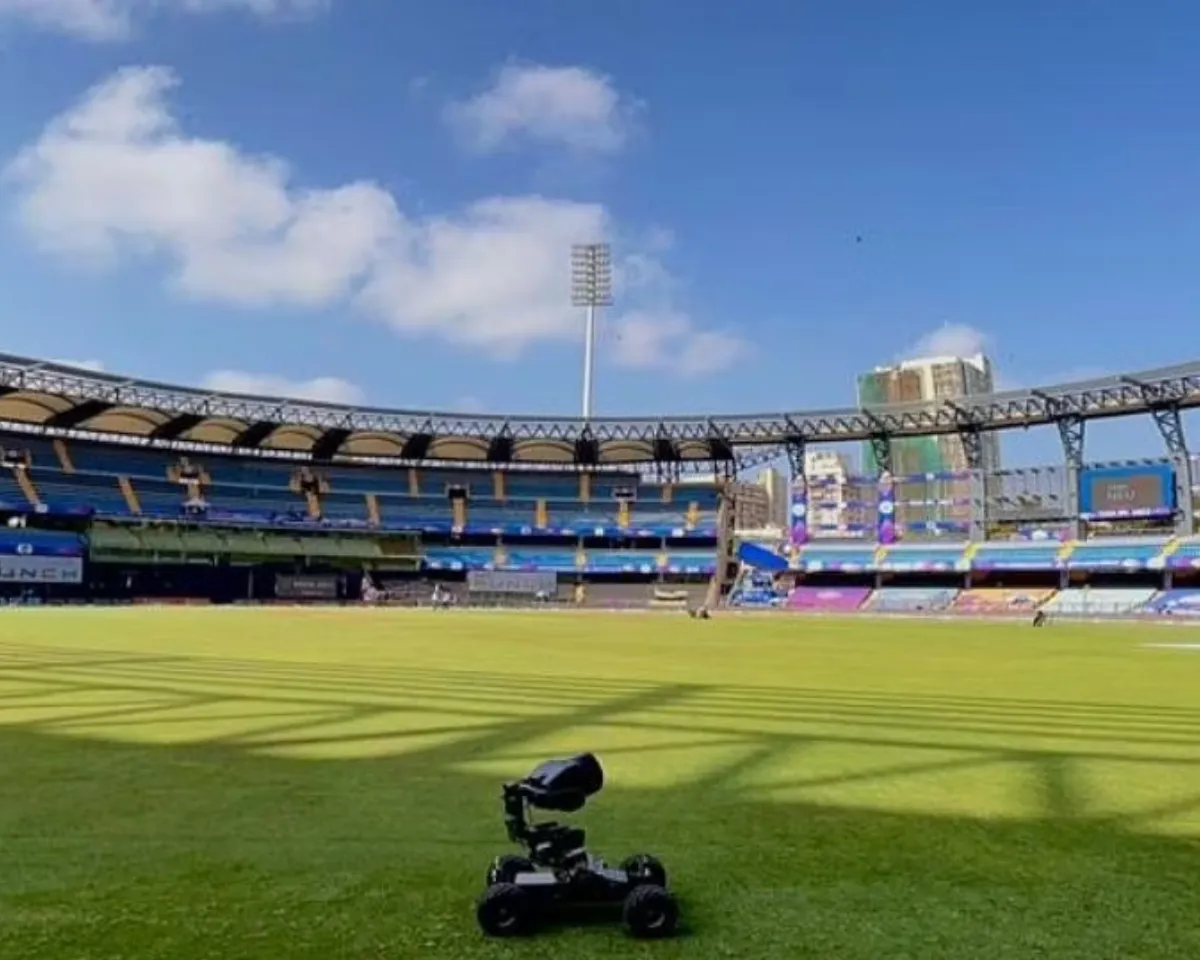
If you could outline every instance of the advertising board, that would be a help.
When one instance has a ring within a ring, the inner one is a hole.
[[[0,529],[0,555],[22,557],[82,557],[85,552],[85,544],[82,536],[76,533],[19,529]]]
[[[553,594],[557,588],[556,574],[552,571],[498,571],[472,570],[467,575],[468,589],[473,592],[524,595],[533,596],[544,593]]]
[[[0,582],[8,583],[52,585],[57,584],[79,584],[83,582],[83,559],[78,557],[63,557],[0,555]]]
[[[1086,519],[1163,516],[1173,513],[1176,505],[1174,470],[1169,464],[1155,465],[1087,468],[1080,473],[1080,515]]]
[[[275,597],[280,599],[319,600],[338,600],[339,577],[335,575],[293,575],[277,574],[275,581]]]

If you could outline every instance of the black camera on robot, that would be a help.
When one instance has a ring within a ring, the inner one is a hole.
[[[509,840],[524,847],[527,855],[504,854],[494,859],[486,873],[487,888],[477,904],[477,919],[484,932],[493,936],[514,936],[532,933],[554,911],[567,907],[618,908],[627,931],[638,938],[661,938],[674,934],[678,921],[677,903],[668,890],[666,871],[658,859],[648,854],[632,855],[613,868],[587,851],[585,830],[553,821],[530,823],[530,809],[572,814],[603,788],[604,776],[598,759],[590,753],[570,758],[545,762],[524,779],[504,785],[502,793],[505,825]]]

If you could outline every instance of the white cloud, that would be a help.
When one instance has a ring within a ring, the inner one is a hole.
[[[450,411],[471,414],[477,414],[486,412],[487,405],[480,399],[472,395],[465,395],[457,398],[450,406]]]
[[[127,38],[138,18],[162,11],[189,14],[204,14],[231,11],[244,12],[265,18],[307,15],[323,10],[331,0],[0,0],[0,17],[29,22],[38,27],[60,31],[92,41],[109,41]]]
[[[360,387],[343,379],[332,377],[320,377],[308,380],[291,380],[279,376],[230,370],[219,370],[211,373],[203,379],[203,387],[216,392],[345,404],[362,404],[365,400],[365,393]]]
[[[286,164],[277,158],[246,155],[228,142],[188,136],[170,112],[167,96],[176,81],[168,69],[146,67],[121,70],[90,90],[16,157],[3,174],[17,190],[19,220],[40,249],[75,263],[114,268],[131,259],[151,258],[167,267],[171,288],[184,297],[249,307],[273,305],[314,308],[352,307],[405,335],[437,337],[497,357],[515,358],[533,343],[580,340],[582,321],[570,304],[569,248],[573,242],[614,239],[619,232],[603,206],[535,196],[484,198],[456,214],[419,218],[407,216],[384,189],[365,180],[323,190],[297,188]],[[615,270],[619,301],[640,312],[620,323],[652,348],[619,348],[616,360],[693,374],[714,369],[720,357],[734,357],[737,343],[727,334],[701,331],[675,308],[676,286],[659,258],[668,236],[655,230],[647,240],[620,245]]]
[[[94,359],[53,359],[48,362],[81,370],[93,372],[103,372],[105,369],[105,365],[102,361]]]
[[[617,319],[613,325],[616,361],[621,365],[633,368],[669,371],[685,377],[696,377],[711,374],[737,363],[749,354],[750,348],[746,342],[728,332],[698,329],[686,315],[668,310],[660,312],[647,310],[631,312]]]
[[[903,354],[903,359],[912,359],[944,356],[965,357],[987,352],[992,343],[991,338],[981,331],[968,325],[947,322],[924,336]]]
[[[485,199],[474,204],[458,217],[436,217],[408,227],[388,256],[382,259],[359,297],[360,305],[402,331],[433,334],[498,356],[512,359],[534,342],[578,339],[582,332],[578,314],[570,308],[569,250],[572,243],[608,234],[611,225],[603,206],[529,197]]]
[[[446,110],[446,118],[471,147],[482,152],[492,152],[518,139],[568,146],[578,150],[605,153],[616,152],[626,143],[631,119],[638,105],[622,97],[609,77],[581,67],[508,64],[499,71],[492,86],[470,99],[452,104]]]
[[[175,80],[170,72],[160,68],[124,69],[90,91],[81,103],[51,123],[37,142],[22,152],[6,173],[24,188],[18,213],[43,250],[93,263],[112,263],[125,253],[163,255],[178,266],[173,281],[187,294],[246,304],[278,302],[317,306],[344,295],[353,281],[365,272],[384,237],[398,225],[391,195],[368,183],[354,183],[331,191],[289,192],[286,167],[275,159],[244,156],[229,144],[183,137],[163,100]]]

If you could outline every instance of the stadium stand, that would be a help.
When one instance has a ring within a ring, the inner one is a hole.
[[[874,590],[861,609],[877,612],[938,612],[950,608],[959,592],[955,589],[907,587],[885,587]]]
[[[1179,539],[1166,554],[1166,564],[1169,568],[1185,570],[1189,569],[1200,568],[1200,538]]]
[[[965,558],[968,546],[965,542],[953,544],[917,544],[912,546],[901,544],[889,546],[879,559],[878,568],[890,571],[938,572],[967,569]]]
[[[85,554],[87,545],[85,538],[78,533],[21,529],[0,529],[0,553],[15,556],[66,557],[78,557]]]
[[[1154,615],[1185,618],[1193,618],[1200,617],[1200,589],[1192,588],[1173,589],[1160,592],[1150,599],[1142,608],[1145,613]]]
[[[1063,544],[1057,541],[1041,542],[1000,542],[980,544],[971,559],[971,569],[994,571],[1035,571],[1056,569],[1060,558],[1066,548]]]
[[[814,544],[804,546],[799,552],[797,568],[810,572],[834,571],[839,572],[865,571],[875,568],[878,548],[873,544],[834,545]]]
[[[1044,604],[1054,593],[1054,589],[1046,588],[1039,589],[1005,588],[974,588],[965,590],[958,594],[953,605],[953,610],[958,613],[982,615],[1031,614]]]
[[[1061,590],[1049,599],[1041,609],[1051,616],[1104,616],[1125,615],[1137,612],[1145,608],[1157,592],[1154,588],[1104,588],[1082,587]]]
[[[1111,569],[1143,570],[1152,567],[1160,557],[1167,544],[1166,538],[1151,538],[1140,540],[1123,539],[1116,542],[1078,542],[1066,557],[1066,566],[1070,569],[1102,570]]]
[[[630,536],[652,539],[710,539],[714,538],[718,490],[694,485],[678,497],[678,508],[665,507],[675,497],[660,484],[646,483],[631,475],[597,484],[583,492],[575,475],[512,479],[515,474],[483,471],[420,469],[403,471],[330,465],[313,474],[319,485],[310,495],[299,487],[295,465],[219,456],[177,456],[169,452],[133,449],[114,444],[73,441],[60,444],[70,469],[48,441],[38,438],[9,438],[4,447],[29,451],[28,477],[45,503],[54,508],[91,510],[100,516],[208,519],[244,523],[302,522],[445,532],[460,526],[463,532],[528,535],[538,531],[565,536]],[[0,471],[0,502],[20,509],[31,505],[15,470]],[[465,522],[458,525],[448,492],[455,487],[466,492]],[[619,503],[614,496],[619,489],[633,494]]]
[[[786,608],[795,611],[853,612],[860,609],[871,592],[870,588],[862,587],[822,587],[800,586],[793,589],[788,595]]]
[[[589,422],[594,438],[568,421],[536,426],[500,417],[467,426],[451,418],[224,397],[78,371],[69,373],[67,393],[58,393],[62,367],[0,356],[0,480],[0,520],[27,531],[4,548],[0,592],[21,587],[84,589],[83,562],[91,568],[90,585],[160,578],[154,596],[219,581],[222,599],[275,597],[263,584],[277,581],[285,599],[307,584],[324,599],[352,599],[369,574],[395,583],[452,584],[456,596],[503,594],[529,574],[548,574],[573,603],[582,582],[605,591],[631,584],[628,596],[664,609],[680,609],[695,600],[751,608],[874,612],[1024,613],[1042,609],[1056,616],[1191,615],[1200,547],[1195,525],[1200,463],[1177,452],[1161,460],[1030,468],[804,478],[778,492],[730,479],[759,441],[801,463],[805,438],[873,438],[883,422],[906,434],[923,417],[944,417],[945,409],[909,411],[898,421],[886,409],[801,415],[803,437],[778,435],[780,419]],[[1055,418],[1042,395],[1031,391],[1016,408],[1009,396],[979,400],[971,410],[995,409],[1001,428]],[[1078,403],[1111,388],[1099,415],[1144,403],[1119,379],[1079,395]],[[59,531],[76,538],[75,554],[53,555],[34,536]],[[1179,397],[1178,371],[1158,371],[1137,380],[1145,390],[1161,380]],[[758,536],[753,550],[734,539],[738,523]],[[685,475],[684,465],[718,471],[708,480]],[[51,564],[34,577],[36,562],[63,559],[63,580]]]

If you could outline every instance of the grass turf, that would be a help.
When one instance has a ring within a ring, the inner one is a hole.
[[[1196,901],[1200,872],[1200,652],[1144,646],[1195,635],[1132,625],[1104,627],[733,618],[701,623],[666,617],[269,610],[5,611],[0,640],[0,957],[85,959],[420,958],[662,956],[863,960],[1198,958]],[[594,850],[615,859],[645,848],[665,858],[689,924],[685,937],[657,945],[633,943],[614,926],[555,929],[527,942],[484,941],[472,914],[488,859],[505,849],[497,785],[549,756],[588,748],[601,754],[610,783],[581,816]]]

